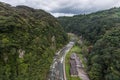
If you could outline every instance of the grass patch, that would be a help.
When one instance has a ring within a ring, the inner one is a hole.
[[[80,47],[75,45],[67,54],[65,60],[65,67],[67,80],[82,80],[78,77],[71,77],[70,72],[70,66],[69,62],[70,58],[70,55],[74,52],[80,56],[80,59],[83,59],[81,52],[81,48]]]

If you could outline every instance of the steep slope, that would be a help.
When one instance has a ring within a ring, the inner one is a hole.
[[[89,56],[89,74],[91,78],[91,80],[120,80],[120,27],[116,27],[118,28],[114,28],[111,30],[106,32],[106,34],[102,37],[104,38],[102,38],[95,43],[92,53]]]
[[[2,3],[0,3],[0,80],[45,80],[51,63],[54,55],[55,51],[63,46],[67,41],[67,36],[61,26],[55,18],[49,14],[42,10],[36,9],[31,8],[26,6],[21,6],[13,7],[8,4]]]
[[[120,8],[111,8],[113,9],[102,11],[101,11],[94,13],[86,15],[78,15],[71,17],[59,17],[58,19],[63,26],[66,31],[68,32],[72,32],[79,35],[82,35],[88,40],[92,43],[93,43],[97,42],[95,41],[101,38],[103,34],[107,31],[105,30],[109,30],[113,27],[117,27],[116,26],[120,25]]]
[[[113,8],[108,10],[102,11],[101,11],[94,13],[86,15],[78,15],[71,17],[62,17],[58,18],[58,19],[63,26],[66,31],[68,32],[72,32],[78,35],[82,35],[84,39],[85,40],[89,41],[88,48],[86,49],[86,53],[84,50],[83,56],[84,54],[87,59],[87,69],[91,80],[120,80],[120,8]],[[87,51],[90,50],[89,52]]]

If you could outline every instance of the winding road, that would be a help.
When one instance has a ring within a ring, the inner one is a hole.
[[[74,42],[70,41],[72,42],[70,42],[62,49],[58,52],[56,54],[54,58],[53,64],[51,65],[49,75],[48,80],[66,80],[65,67],[65,62],[64,61],[66,60],[64,60],[67,53],[70,51],[74,44]]]

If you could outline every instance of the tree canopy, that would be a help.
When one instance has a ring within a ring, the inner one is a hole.
[[[21,6],[13,7],[8,4],[2,3],[0,3],[0,80],[45,80],[54,56],[55,51],[62,47],[64,45],[65,45],[68,40],[66,34],[59,23],[58,22],[54,17],[42,10],[36,9],[31,8],[26,6]],[[54,40],[51,39],[54,37]]]
[[[85,41],[88,41],[87,44],[89,50],[89,46],[93,46],[91,51],[88,53],[87,54],[83,53],[83,54],[87,56],[87,62],[88,66],[87,70],[89,74],[91,80],[120,80],[120,8],[112,8],[112,9],[101,11],[96,12],[94,13],[82,15],[76,15],[72,17],[60,17],[58,18],[59,22],[63,25],[63,27],[67,32],[71,32],[77,34],[75,35],[79,35],[83,37]]]

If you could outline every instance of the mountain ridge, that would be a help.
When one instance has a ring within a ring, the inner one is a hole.
[[[83,44],[86,48],[85,50],[83,46],[83,51],[82,53],[87,60],[86,61],[87,67],[86,69],[91,80],[120,80],[120,44],[120,8],[112,8],[112,9],[101,11],[98,12],[85,15],[78,15],[71,17],[59,17],[58,19],[61,24],[62,24],[65,31],[74,33],[77,35],[82,36]],[[86,49],[86,53],[85,51]]]
[[[68,40],[67,35],[64,31],[63,29],[56,19],[50,14],[42,10],[36,9],[31,8],[26,6],[18,6],[14,7],[4,3],[0,3],[0,47],[0,80],[45,80],[49,71],[50,66],[52,62],[54,55],[55,52],[66,44]]]

